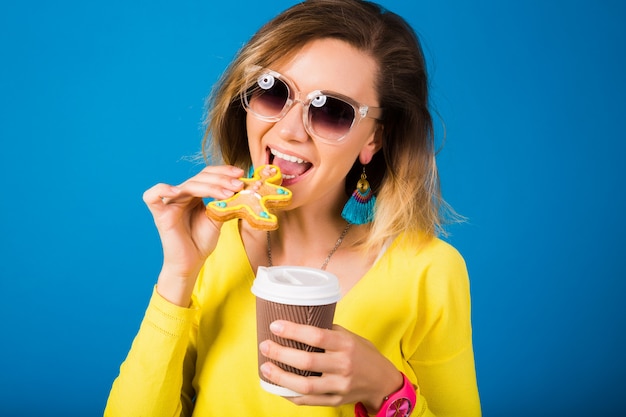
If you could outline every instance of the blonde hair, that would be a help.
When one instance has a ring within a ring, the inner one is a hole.
[[[435,158],[433,123],[429,109],[428,80],[423,52],[416,34],[404,19],[372,2],[352,0],[309,0],[291,7],[264,25],[240,51],[224,74],[209,98],[203,151],[208,159],[238,166],[248,170],[251,164],[246,132],[245,111],[240,102],[240,92],[246,88],[246,69],[253,65],[268,66],[294,53],[309,42],[322,38],[332,38],[342,40],[374,58],[378,65],[375,86],[384,115],[381,121],[383,137],[381,149],[366,168],[366,173],[377,197],[374,220],[370,225],[370,232],[364,247],[374,247],[402,232],[409,231],[433,236],[441,232],[446,206],[441,197],[438,173]],[[363,168],[357,160],[346,178],[347,197],[353,191]]]

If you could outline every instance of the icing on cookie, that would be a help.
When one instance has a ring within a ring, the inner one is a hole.
[[[252,227],[263,230],[274,230],[278,228],[277,218],[270,209],[284,207],[290,203],[292,196],[291,191],[279,185],[282,183],[282,175],[280,169],[273,165],[264,165],[257,168],[251,178],[239,178],[245,184],[243,189],[228,199],[211,201],[206,208],[207,217],[222,222],[235,218],[244,218]]]

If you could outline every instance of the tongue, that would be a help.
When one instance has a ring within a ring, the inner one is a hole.
[[[297,176],[301,175],[305,172],[311,167],[311,163],[302,163],[292,162],[285,160],[281,158],[274,158],[272,164],[279,167],[283,175],[292,175]]]

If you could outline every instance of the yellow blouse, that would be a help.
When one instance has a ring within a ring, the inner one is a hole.
[[[154,291],[139,331],[112,387],[104,415],[108,417],[146,416],[293,417],[354,416],[354,403],[338,407],[297,406],[281,397],[266,392],[259,386],[255,310],[255,299],[250,290],[254,277],[239,234],[237,219],[223,225],[218,247],[207,260],[196,284],[191,308],[182,308],[169,303]],[[368,339],[420,389],[414,416],[481,416],[475,371],[471,331],[469,281],[465,264],[459,253],[448,244],[436,238],[425,241],[403,234],[396,238],[368,272],[337,304],[335,323]]]

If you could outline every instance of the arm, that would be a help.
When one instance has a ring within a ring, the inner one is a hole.
[[[144,193],[144,201],[151,212],[160,237],[163,249],[163,265],[158,279],[157,290],[161,296],[172,303],[182,307],[189,307],[196,278],[205,260],[216,247],[222,223],[211,220],[206,215],[203,197],[224,198],[231,196],[243,187],[243,183],[238,178],[243,174],[243,170],[230,166],[206,167],[198,174],[175,188],[166,184],[158,184]]]
[[[163,246],[163,263],[159,278],[142,324],[129,353],[112,388],[105,415],[109,417],[122,417],[144,415],[171,417],[191,414],[193,393],[191,383],[195,370],[195,329],[193,323],[196,311],[188,308],[192,303],[192,293],[204,261],[216,247],[222,224],[208,219],[205,214],[204,197],[222,198],[232,195],[241,188],[242,184],[237,178],[244,173],[241,169],[228,166],[206,167],[200,173],[176,187],[165,184],[158,184],[144,193],[144,200],[153,216]]]
[[[421,393],[428,401],[428,407],[437,416],[452,416],[477,417],[481,415],[481,410],[476,377],[472,340],[471,311],[469,279],[464,260],[457,251],[447,245],[440,245],[432,254],[432,259],[426,273],[421,278],[421,291],[427,295],[420,300],[417,315],[420,319],[406,337],[403,348],[408,357],[408,363],[415,374]]]
[[[192,401],[194,393],[190,383],[194,372],[195,352],[194,348],[195,330],[194,324],[195,310],[178,307],[163,299],[155,289],[138,333],[134,340],[128,356],[120,368],[120,373],[113,384],[104,414],[105,417],[118,417],[147,415],[155,417],[167,417],[190,416],[193,408]]]

